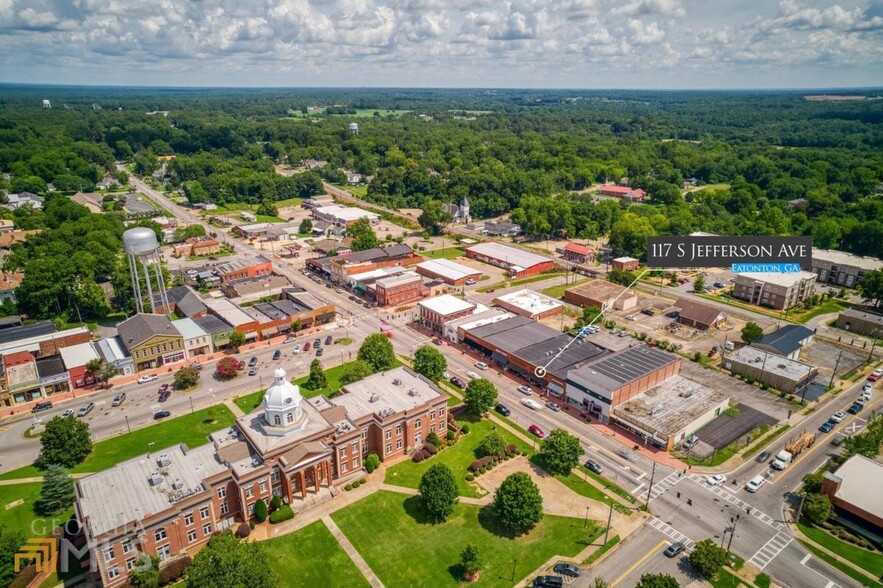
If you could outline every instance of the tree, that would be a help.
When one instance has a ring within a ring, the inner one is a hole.
[[[823,474],[819,473],[808,473],[803,478],[803,490],[809,494],[814,494],[820,491],[823,478]]]
[[[231,379],[237,376],[239,371],[239,361],[232,357],[228,356],[221,359],[216,366],[216,374],[218,378],[224,380]]]
[[[566,431],[560,428],[552,431],[543,442],[540,454],[543,467],[549,472],[556,475],[567,475],[579,464],[579,460],[584,450],[578,438]]]
[[[58,465],[67,468],[71,468],[82,462],[91,453],[92,445],[89,430],[89,426],[84,420],[56,416],[46,423],[45,429],[41,437],[41,444],[42,448],[40,462],[46,465]]]
[[[486,456],[494,456],[501,457],[505,455],[506,451],[506,441],[495,427],[481,440],[475,452],[481,457]]]
[[[470,544],[463,549],[459,565],[463,578],[468,582],[472,582],[477,581],[480,575],[480,571],[483,564],[477,547]]]
[[[490,407],[497,403],[497,391],[494,385],[489,380],[478,378],[469,382],[464,393],[464,403],[467,409],[472,413],[476,415],[481,415],[488,411]]]
[[[677,579],[670,575],[666,574],[656,574],[648,573],[641,576],[635,588],[680,588],[680,584],[678,583]]]
[[[371,226],[367,216],[357,220],[347,228],[347,235],[352,238],[351,248],[355,251],[361,251],[377,247],[379,245],[379,241]]]
[[[427,514],[436,521],[444,521],[452,514],[457,501],[458,491],[454,477],[449,467],[441,463],[437,463],[431,467],[422,475],[419,486],[423,507]]]
[[[100,358],[97,357],[93,359],[88,361],[85,366],[85,374],[87,378],[91,378],[97,381],[99,380],[104,366],[104,361]]]
[[[76,498],[73,480],[63,467],[56,465],[50,465],[43,473],[43,482],[40,493],[39,508],[42,514],[49,515],[57,514],[72,505]]]
[[[601,315],[601,309],[592,306],[588,306],[583,309],[582,314],[576,321],[575,326],[577,329],[581,329],[593,323],[598,316]]]
[[[537,486],[526,472],[516,472],[507,477],[497,489],[494,498],[493,506],[497,519],[504,528],[517,533],[523,532],[533,527],[541,520],[543,515],[542,504],[542,497]]]
[[[278,209],[272,202],[268,200],[263,200],[258,206],[256,210],[256,214],[262,216],[269,216],[274,217],[278,216]]]
[[[14,557],[25,541],[25,537],[20,532],[11,530],[4,526],[0,525],[0,585],[5,586],[9,586],[15,576]]]
[[[883,270],[878,269],[866,273],[863,280],[858,286],[861,295],[864,302],[875,305],[873,307],[879,307],[883,301]]]
[[[197,386],[199,382],[199,373],[194,367],[186,367],[176,371],[174,378],[174,387],[179,390],[183,390]]]
[[[298,231],[301,234],[311,234],[313,227],[312,221],[308,218],[306,218],[301,221]]]
[[[119,373],[119,372],[115,365],[111,363],[105,363],[101,372],[99,376],[99,381],[103,384],[101,385],[107,386],[107,382]]]
[[[313,359],[310,365],[309,375],[307,380],[302,386],[308,390],[321,390],[327,386],[327,378],[320,362],[318,359]]]
[[[812,522],[819,525],[825,522],[833,516],[834,512],[829,496],[825,494],[806,494],[803,510],[803,514]]]
[[[364,462],[365,470],[370,474],[380,466],[380,460],[378,454],[371,452],[367,457]]]
[[[259,588],[275,588],[278,583],[273,573],[267,556],[261,544],[257,542],[242,542],[231,534],[221,534],[212,537],[207,546],[197,553],[187,571],[187,588],[215,588],[219,586]]]
[[[413,370],[430,380],[436,382],[442,379],[447,368],[447,361],[443,354],[434,348],[429,346],[422,346],[415,351],[414,356]]]
[[[358,351],[357,358],[366,362],[371,366],[373,372],[385,371],[396,366],[396,360],[394,350],[392,344],[387,336],[381,333],[373,333],[365,338]]]
[[[246,340],[245,335],[237,331],[233,331],[229,337],[229,341],[232,346],[236,348],[240,347],[244,344]]]
[[[185,241],[191,238],[198,238],[206,236],[206,231],[203,225],[194,223],[182,228],[175,230],[174,235],[175,240],[180,241]]]
[[[422,212],[418,219],[420,226],[431,235],[440,235],[444,225],[451,222],[452,216],[444,210],[442,203],[436,200],[427,200],[424,205]]]
[[[372,366],[365,361],[358,359],[344,365],[339,381],[341,385],[346,385],[365,378],[373,373]]]
[[[763,329],[757,324],[753,322],[749,322],[742,328],[741,337],[744,342],[749,344],[759,339],[763,336]]]
[[[705,289],[705,280],[703,275],[699,274],[694,278],[694,286],[693,288],[695,292],[699,292]]]
[[[710,539],[704,539],[696,544],[689,556],[689,562],[698,572],[708,579],[713,578],[727,562],[728,556],[726,550],[718,546]]]
[[[258,499],[253,506],[253,513],[255,520],[259,523],[263,523],[267,519],[268,513],[268,508],[266,502],[262,499]]]
[[[631,256],[637,258],[643,257],[646,251],[647,243],[647,238],[656,234],[649,219],[627,211],[621,218],[612,225],[610,232],[609,243],[615,256]]]
[[[151,565],[146,567],[133,569],[130,576],[132,585],[138,588],[156,588],[160,585],[159,570],[159,559],[150,555]],[[143,562],[139,561],[136,563],[140,564]]]

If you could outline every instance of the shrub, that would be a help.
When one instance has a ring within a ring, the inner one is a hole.
[[[483,474],[487,471],[485,467],[481,467],[478,472],[479,474]]]
[[[262,523],[267,519],[268,513],[268,509],[266,503],[263,499],[259,499],[253,506],[253,514],[255,519],[258,523]]]
[[[438,451],[436,445],[426,442],[423,447],[423,451],[428,453],[430,455],[435,455]]]
[[[473,461],[469,468],[471,470],[474,472],[481,470],[486,470],[493,463],[493,458],[489,456],[486,456]]]
[[[470,473],[466,475],[466,481],[474,481],[475,477],[474,474]]]
[[[426,444],[431,445],[438,447],[442,445],[441,440],[435,432],[431,432],[426,438]]]
[[[188,556],[184,556],[170,561],[160,568],[159,573],[159,581],[160,585],[164,585],[172,583],[176,581],[182,577],[192,562],[192,559]]]
[[[470,430],[468,423],[464,423],[461,428],[461,433],[464,434],[468,434]]]
[[[271,524],[277,524],[294,518],[295,514],[294,513],[289,505],[283,505],[278,509],[271,514],[269,518]]]
[[[249,536],[251,531],[251,527],[248,523],[242,522],[238,527],[236,531],[236,536],[240,538],[244,538]]]
[[[506,454],[510,456],[515,455],[518,453],[518,449],[516,445],[514,444],[511,444],[507,445],[505,450]]]
[[[452,430],[448,430],[446,434],[446,440],[450,442],[454,441],[456,439],[456,435],[454,431]]]
[[[370,453],[367,457],[365,461],[365,468],[368,473],[371,473],[379,467],[380,463],[379,456],[375,453]]]
[[[271,500],[270,504],[270,508],[272,512],[277,510],[283,505],[281,497],[277,496],[274,495]]]
[[[344,486],[345,491],[349,491],[352,490],[352,484],[348,484]]]
[[[415,463],[420,463],[424,458],[422,450],[415,452],[412,457],[412,461]]]
[[[250,529],[254,529],[255,525],[255,521],[254,520],[250,520],[248,524]]]

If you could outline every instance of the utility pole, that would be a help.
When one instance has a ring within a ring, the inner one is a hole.
[[[801,495],[801,499],[799,505],[795,519],[795,523],[799,522],[802,514],[802,510],[805,502],[806,494],[804,491]]]
[[[727,545],[727,552],[729,555],[732,541],[735,534],[737,523],[740,518],[740,514],[736,514],[735,517],[731,518],[732,526],[730,529],[730,538]]]
[[[653,464],[649,486],[647,496],[645,503],[645,506],[649,506],[650,495],[651,495],[654,482],[655,472],[656,467],[656,463],[654,460]]]
[[[829,388],[834,385],[833,384],[834,380],[836,376],[836,372],[838,367],[839,367],[840,360],[842,356],[843,350],[841,349],[838,355],[838,357],[835,363],[834,369],[832,373],[831,379],[829,383]]]
[[[605,545],[607,542],[611,524],[612,518],[613,505],[614,499],[610,498],[609,510],[607,524],[605,531],[604,542]]]
[[[586,513],[584,523],[584,528],[587,528],[587,523],[589,512],[589,508],[587,505],[586,509]]]

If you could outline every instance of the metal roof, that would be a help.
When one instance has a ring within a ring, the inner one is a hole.
[[[52,321],[46,320],[30,324],[7,328],[0,330],[0,345],[7,343],[53,333],[58,332]]]
[[[454,281],[471,276],[482,275],[481,270],[476,269],[445,259],[430,259],[416,265],[416,267]]]
[[[117,325],[117,330],[122,341],[129,349],[140,344],[154,336],[181,336],[166,315],[144,313],[135,315]]]
[[[526,269],[536,265],[546,263],[553,260],[546,257],[494,242],[485,242],[468,247],[466,250],[482,256],[497,260],[504,263],[509,266],[519,266]]]
[[[766,345],[774,348],[788,355],[802,347],[801,342],[815,334],[812,330],[804,326],[790,324],[782,327],[771,333],[765,335],[751,344],[754,345]]]
[[[677,356],[654,347],[640,345],[608,356],[581,368],[576,370],[576,374],[584,379],[592,382],[595,387],[611,392],[679,360]]]
[[[217,316],[209,314],[202,317],[193,318],[193,320],[201,329],[210,334],[216,334],[225,333],[230,331],[234,328]]]

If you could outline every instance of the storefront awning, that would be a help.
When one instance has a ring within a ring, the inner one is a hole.
[[[492,360],[504,366],[508,364],[509,362],[508,358],[502,354],[498,353],[499,352],[494,351],[491,356]]]

